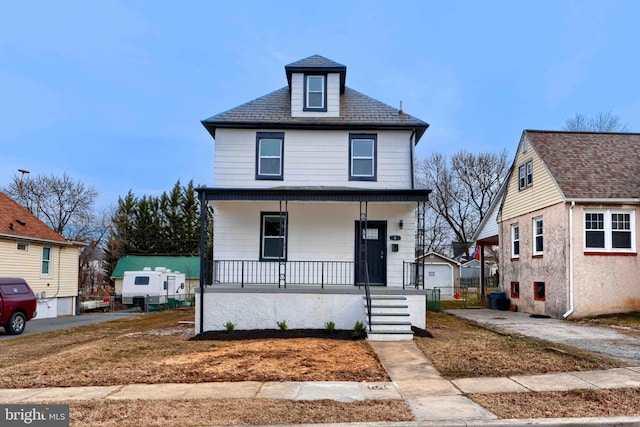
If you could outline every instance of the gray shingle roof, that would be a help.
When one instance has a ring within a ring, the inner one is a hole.
[[[285,66],[285,68],[328,68],[346,68],[346,66],[316,54],[298,61],[292,63]]]
[[[277,129],[300,128],[335,129],[416,129],[416,143],[429,125],[423,121],[405,113],[400,114],[399,110],[347,87],[344,93],[340,98],[340,117],[292,117],[289,88],[285,87],[271,93],[202,121],[203,124],[215,139],[215,129],[220,128],[254,128]]]
[[[624,133],[563,132],[526,130],[525,134],[555,179],[566,199],[629,199],[640,198],[640,134]]]

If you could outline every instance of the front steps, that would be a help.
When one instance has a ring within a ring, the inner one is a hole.
[[[410,316],[406,297],[402,295],[371,295],[371,329],[369,332],[369,320],[366,311],[366,296],[364,303],[367,331],[367,340],[378,341],[401,341],[413,339],[413,332],[411,328]]]

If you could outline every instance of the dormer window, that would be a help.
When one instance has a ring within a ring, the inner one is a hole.
[[[327,111],[326,102],[326,75],[305,75],[304,84],[305,82],[304,95],[305,93],[304,108],[305,111]]]

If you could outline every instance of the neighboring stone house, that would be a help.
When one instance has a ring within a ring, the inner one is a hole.
[[[287,86],[201,122],[215,140],[215,187],[198,189],[200,200],[213,208],[213,264],[207,264],[202,293],[197,295],[196,331],[223,329],[226,322],[235,322],[239,329],[273,329],[280,320],[295,328],[323,328],[326,321],[335,322],[337,328],[351,329],[356,321],[369,321],[369,315],[377,305],[407,306],[402,313],[372,320],[379,333],[397,339],[411,337],[410,325],[424,328],[425,291],[420,283],[412,283],[404,277],[414,260],[416,227],[424,227],[424,218],[416,219],[416,209],[428,200],[429,190],[416,189],[414,179],[415,148],[428,126],[425,122],[345,86],[347,67],[315,54],[285,67]]]
[[[21,278],[26,280],[38,298],[37,318],[49,318],[64,315],[75,315],[78,290],[79,253],[84,245],[80,243],[69,241],[46,225],[27,210],[0,191],[0,277]]]
[[[567,132],[524,130],[510,173],[505,195],[498,217],[501,255],[500,268],[502,287],[520,311],[557,317],[579,317],[640,309],[640,262],[638,256],[638,238],[640,195],[640,134],[619,133]]]

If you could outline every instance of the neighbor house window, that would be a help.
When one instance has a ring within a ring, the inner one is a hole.
[[[377,149],[377,136],[374,134],[350,134],[349,151],[350,160],[349,169],[349,180],[365,180],[376,181],[377,165],[376,159]]]
[[[531,186],[532,184],[532,161],[529,161],[519,167],[519,189],[521,190]]]
[[[534,300],[541,301],[545,301],[546,295],[546,287],[544,282],[534,282]]]
[[[512,258],[519,258],[520,252],[520,247],[519,228],[519,224],[512,224],[511,228],[512,246]]]
[[[585,250],[597,252],[631,252],[635,250],[635,216],[633,211],[617,211],[606,210],[602,211],[589,211],[585,212],[584,220],[585,236]]]
[[[287,214],[283,212],[283,214],[277,213],[261,213],[261,231],[260,256],[261,260],[282,260],[286,259],[287,250],[286,246],[287,240]]]
[[[519,282],[511,282],[510,287],[510,292],[511,298],[519,298]]]
[[[304,80],[305,84],[304,92],[305,96],[304,105],[304,110],[322,111],[326,111],[326,75],[306,75]]]
[[[256,179],[265,180],[283,180],[283,165],[284,143],[284,133],[280,132],[258,132],[256,138]]]
[[[42,248],[41,274],[47,276],[51,275],[51,262],[52,252],[51,247],[46,247],[46,246]]]
[[[533,255],[542,255],[544,247],[543,242],[543,218],[535,218],[533,221]]]
[[[29,244],[25,242],[17,242],[16,245],[16,251],[19,252],[29,252]]]

